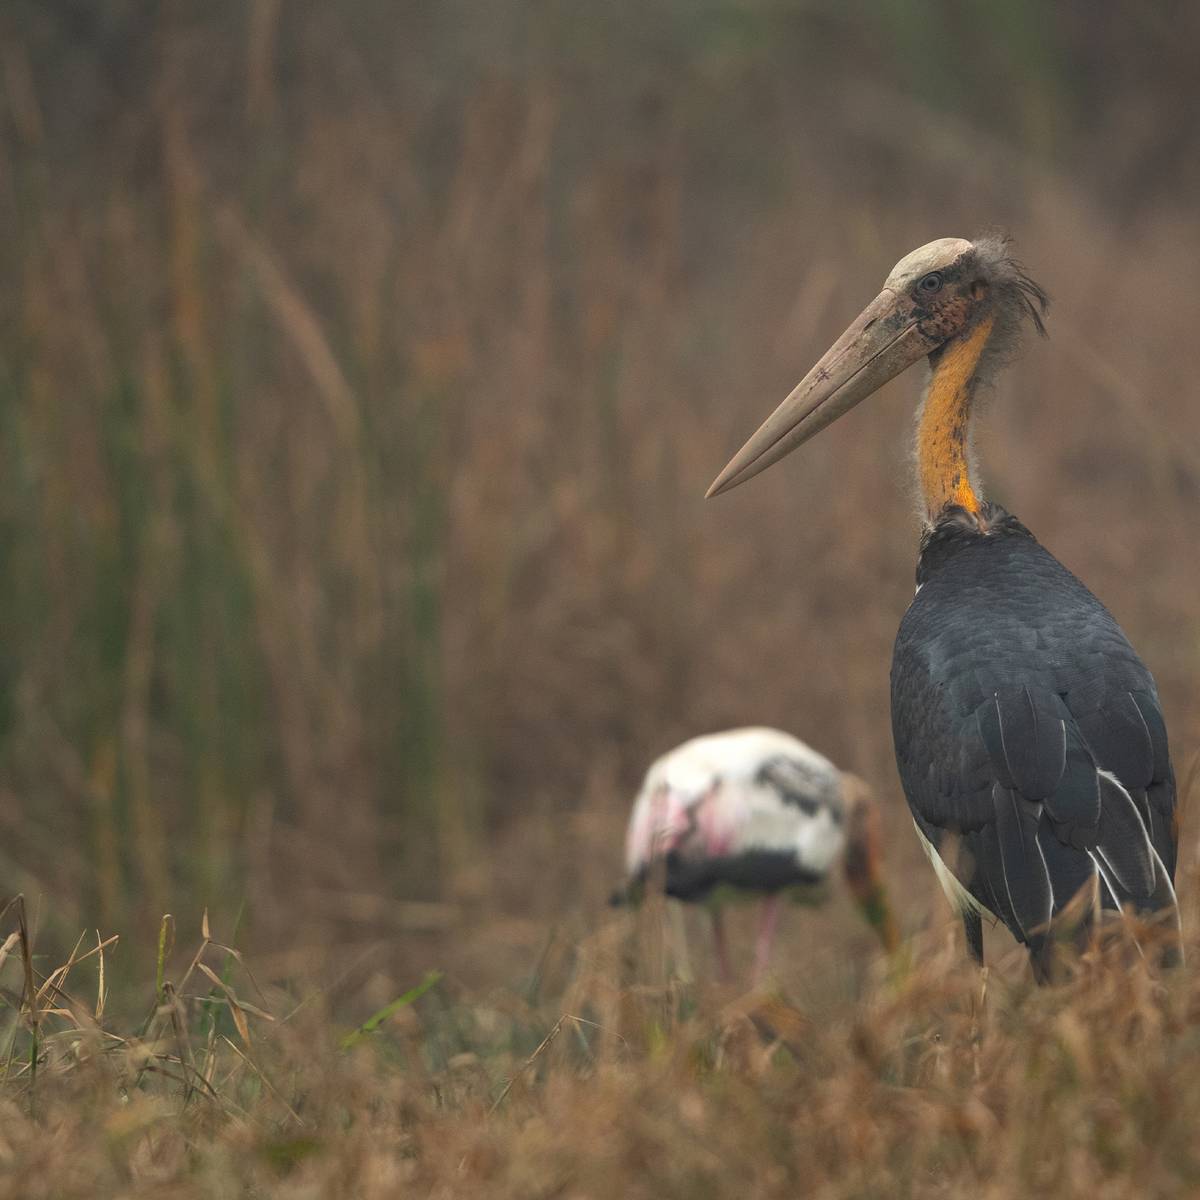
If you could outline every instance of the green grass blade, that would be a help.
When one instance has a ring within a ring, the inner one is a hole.
[[[376,1012],[361,1025],[341,1039],[339,1046],[341,1050],[346,1050],[373,1032],[389,1018],[397,1012],[413,1003],[439,983],[443,977],[442,972],[433,969],[427,973],[421,982]]]

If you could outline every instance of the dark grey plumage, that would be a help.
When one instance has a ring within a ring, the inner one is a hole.
[[[1030,950],[1040,973],[1047,923],[1099,872],[1105,904],[1129,904],[1146,913],[1173,908],[1175,784],[1155,682],[1111,615],[1083,584],[1046,551],[1017,520],[990,504],[981,523],[960,510],[949,509],[925,536],[917,572],[918,590],[898,632],[891,675],[893,730],[899,771],[917,827],[934,849],[941,852],[952,835],[964,851],[946,863],[975,902],[997,916]],[[966,915],[968,942],[980,954],[978,912]]]

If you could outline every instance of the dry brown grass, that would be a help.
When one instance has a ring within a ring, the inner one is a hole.
[[[16,930],[3,949],[5,1070],[0,1085],[0,1195],[22,1197],[440,1197],[534,1198],[865,1197],[1188,1196],[1200,1185],[1200,1150],[1194,1141],[1200,1014],[1195,966],[1159,978],[1121,940],[1085,958],[1070,983],[1039,991],[1013,960],[983,978],[949,936],[907,947],[891,966],[856,951],[858,980],[812,960],[819,1000],[803,1005],[779,992],[748,996],[661,976],[657,914],[610,920],[567,951],[558,988],[537,977],[525,990],[473,995],[434,973],[354,1030],[330,1021],[327,995],[259,987],[239,953],[204,934],[195,953],[164,954],[145,1020],[127,1029],[107,1014],[103,942],[42,976],[19,908],[5,910]]]

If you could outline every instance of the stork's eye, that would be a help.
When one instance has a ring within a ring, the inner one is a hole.
[[[925,276],[919,281],[918,286],[919,290],[927,294],[932,294],[937,292],[943,287],[943,278],[940,272],[931,272]]]

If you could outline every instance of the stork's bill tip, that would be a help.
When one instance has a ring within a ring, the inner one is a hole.
[[[705,494],[709,499],[751,478],[776,463],[940,343],[935,335],[922,332],[913,296],[884,288],[727,464]]]

